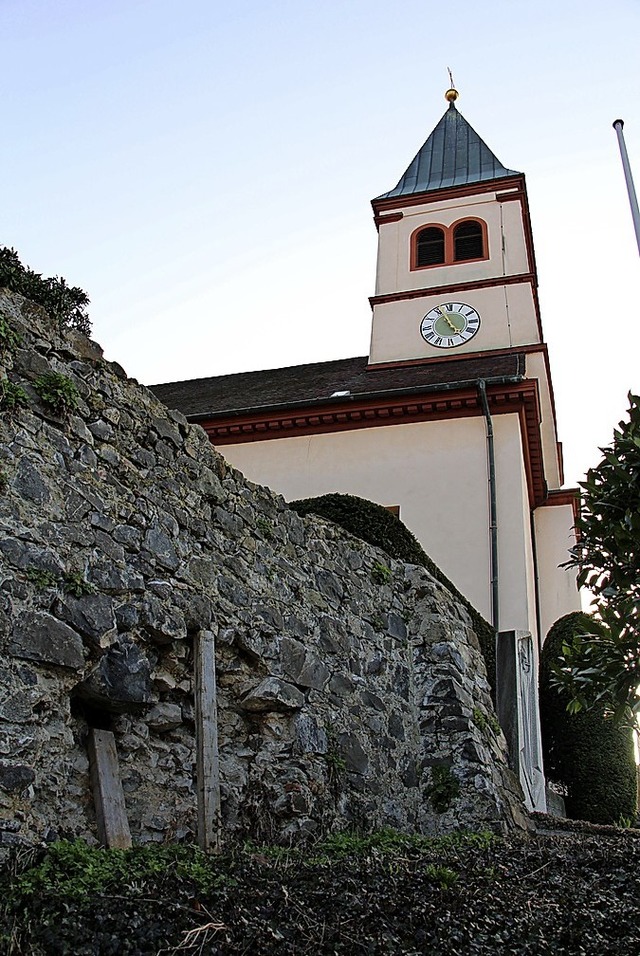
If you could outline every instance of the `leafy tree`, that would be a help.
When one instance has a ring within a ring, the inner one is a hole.
[[[571,708],[575,711],[596,705],[603,705],[617,716],[637,717],[640,710],[638,687],[640,683],[640,397],[629,394],[629,421],[620,421],[611,445],[601,450],[604,457],[598,466],[589,470],[583,484],[581,513],[577,525],[579,538],[569,565],[578,566],[578,583],[589,588],[595,595],[598,616],[606,626],[602,633],[587,635],[575,634],[565,642],[563,658],[558,669],[558,678],[571,695]]]

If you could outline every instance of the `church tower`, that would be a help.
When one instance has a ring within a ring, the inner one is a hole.
[[[457,90],[451,89],[445,94],[450,105],[395,187],[372,201],[379,235],[376,288],[370,301],[373,308],[370,364],[442,360],[448,357],[540,344],[542,340],[537,293],[537,279],[524,175],[503,165],[456,108]]]

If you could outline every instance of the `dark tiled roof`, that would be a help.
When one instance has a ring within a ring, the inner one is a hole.
[[[415,157],[395,188],[376,198],[381,199],[407,195],[512,176],[519,175],[516,171],[505,168],[451,102],[449,108]]]
[[[483,378],[488,380],[515,377],[525,373],[523,355],[513,354],[488,355],[418,365],[408,364],[387,368],[367,368],[368,357],[361,357],[295,366],[279,369],[239,373],[180,382],[152,385],[151,389],[163,403],[194,419],[252,412],[261,409],[281,408],[289,405],[298,406],[344,400],[346,396],[334,394],[340,392],[362,399],[386,392],[409,393],[422,390],[447,389]]]

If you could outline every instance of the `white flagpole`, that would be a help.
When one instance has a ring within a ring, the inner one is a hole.
[[[617,119],[612,123],[617,135],[629,199],[638,248],[640,253],[640,212],[625,142],[623,132],[623,127],[624,123],[622,119]]]

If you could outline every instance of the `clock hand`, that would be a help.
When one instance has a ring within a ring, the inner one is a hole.
[[[457,334],[461,333],[461,329],[457,328],[452,322],[449,317],[448,312],[443,309],[440,305],[438,308],[442,316],[451,329]]]
[[[442,317],[452,330],[457,331],[457,330],[453,324],[450,319],[447,311],[443,309],[440,305],[438,308]]]

